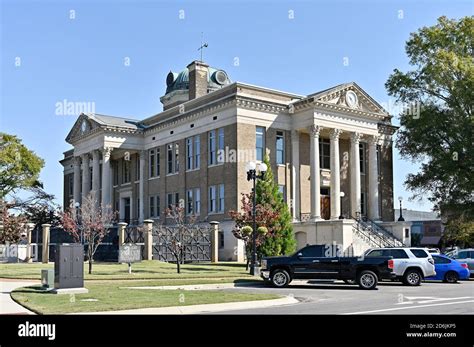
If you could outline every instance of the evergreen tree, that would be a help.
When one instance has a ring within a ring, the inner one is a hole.
[[[264,162],[268,168],[264,178],[257,181],[256,189],[257,197],[257,205],[260,205],[267,209],[277,212],[278,217],[272,220],[266,227],[270,231],[261,245],[259,249],[260,256],[272,256],[289,254],[295,251],[296,247],[296,241],[293,234],[292,219],[287,205],[284,200],[283,195],[279,190],[277,183],[272,172],[268,155],[265,155]]]

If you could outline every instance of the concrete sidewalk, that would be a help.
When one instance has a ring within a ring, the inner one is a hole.
[[[193,314],[202,314],[226,311],[237,310],[254,309],[288,305],[299,303],[299,301],[292,296],[287,296],[282,298],[270,300],[260,300],[241,302],[196,305],[155,308],[148,308],[113,311],[78,313],[74,313],[77,314],[107,315],[126,314],[149,315],[157,315],[161,314],[166,315]]]
[[[18,280],[0,279],[0,314],[36,314],[31,311],[18,304],[11,298],[10,293],[16,288],[28,286],[41,283],[36,280]]]
[[[241,283],[227,283],[205,284],[179,285],[159,286],[138,286],[120,287],[120,289],[145,290],[151,290],[149,289],[158,290],[214,290],[234,288],[240,288],[238,287],[247,288],[264,288],[263,282],[259,282],[249,283],[243,282]]]

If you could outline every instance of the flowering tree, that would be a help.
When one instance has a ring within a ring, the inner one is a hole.
[[[22,216],[18,216],[8,213],[8,205],[5,204],[2,209],[1,213],[2,219],[2,223],[3,227],[0,230],[0,243],[15,243],[19,242],[21,238],[21,234],[27,221],[26,217]]]
[[[93,192],[92,192],[83,199],[84,200],[77,213],[74,208],[71,208],[62,215],[62,224],[65,231],[72,235],[76,243],[79,242],[81,233],[83,234],[85,244],[87,244],[87,254],[89,265],[89,274],[92,274],[92,268],[93,258],[96,251],[106,235],[108,234],[116,215],[109,206],[103,206],[99,204]]]
[[[235,226],[233,233],[235,237],[244,241],[247,259],[247,269],[250,261],[253,241],[253,217],[252,213],[253,209],[253,193],[248,194],[242,193],[241,206],[241,211],[229,210],[229,215],[235,221]],[[256,239],[257,253],[261,258],[261,252],[260,247],[268,237],[272,237],[274,230],[272,226],[274,220],[278,219],[279,213],[267,205],[257,204],[256,207],[256,213],[257,235]]]
[[[194,225],[196,220],[195,216],[191,216],[186,220],[184,207],[178,206],[171,206],[171,208],[165,209],[165,213],[166,217],[172,219],[174,225],[169,228],[170,233],[168,233],[171,237],[168,245],[171,252],[176,259],[177,269],[177,273],[180,273],[180,264],[184,264],[185,254],[185,245],[189,242],[192,235]],[[159,226],[162,228],[164,226]]]

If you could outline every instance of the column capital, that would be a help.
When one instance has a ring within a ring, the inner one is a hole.
[[[359,143],[361,138],[361,134],[359,132],[355,132],[351,134],[351,143],[353,144],[357,144]]]
[[[319,137],[320,133],[320,132],[322,129],[322,127],[318,125],[312,124],[314,125],[309,126],[308,129],[310,133],[311,136],[317,138],[315,137]]]
[[[380,141],[380,136],[378,135],[372,135],[368,137],[368,141],[369,145],[378,145]]]
[[[81,157],[79,156],[74,156],[73,159],[73,165],[78,166],[80,166],[81,162]]]
[[[338,140],[340,135],[342,132],[342,130],[338,129],[334,128],[336,129],[332,129],[330,135],[331,140]]]
[[[93,160],[97,160],[99,159],[100,151],[97,149],[93,150],[92,150],[91,154],[92,153]]]
[[[102,153],[104,157],[110,158],[111,153],[113,150],[113,148],[111,147],[105,147],[101,149]]]
[[[89,159],[89,153],[83,153],[81,156],[82,160],[84,161]]]

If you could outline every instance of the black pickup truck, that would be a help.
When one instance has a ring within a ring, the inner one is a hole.
[[[329,257],[324,255],[328,253],[325,245],[309,245],[297,251],[294,255],[289,256],[267,257],[262,259],[261,264],[261,276],[265,281],[270,283],[277,287],[285,287],[294,279],[332,279],[343,280],[347,283],[357,283],[362,289],[372,289],[376,288],[378,281],[384,279],[391,279],[394,277],[393,270],[393,262],[392,257],[385,256],[383,257]]]

